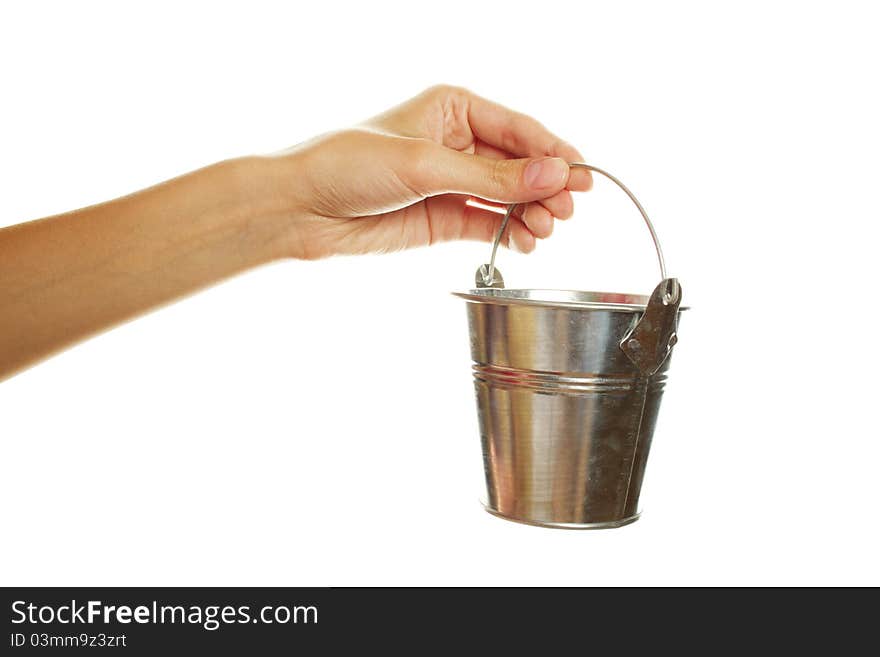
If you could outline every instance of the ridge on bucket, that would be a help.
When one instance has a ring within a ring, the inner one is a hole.
[[[550,527],[580,529],[620,527],[639,519],[639,495],[677,331],[683,293],[677,278],[668,278],[659,241],[645,210],[626,186],[611,174],[589,164],[573,163],[607,177],[625,191],[641,213],[654,241],[662,279],[650,295],[507,288],[495,262],[498,246],[515,205],[509,206],[493,245],[491,260],[476,271],[475,289],[454,294],[466,300],[473,371],[487,491],[485,506],[490,513],[515,521]]]

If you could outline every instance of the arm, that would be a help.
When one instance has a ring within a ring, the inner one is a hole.
[[[536,239],[549,236],[554,217],[567,218],[573,212],[569,190],[589,188],[588,173],[569,170],[566,162],[582,159],[578,153],[534,121],[459,89],[440,86],[354,129],[327,135],[274,156],[250,157],[218,163],[121,199],[61,215],[0,229],[0,380],[76,342],[237,273],[282,257],[317,258],[340,253],[363,253],[419,246],[452,239],[492,239],[501,219],[498,214],[466,203],[473,196],[490,203],[529,202],[521,216],[510,223],[507,244],[525,252],[533,250]]]
[[[255,186],[268,183],[266,162],[255,157],[217,164],[126,197],[92,207],[0,230],[0,379],[82,339],[205,286],[279,256],[276,228],[272,222],[272,197]]]

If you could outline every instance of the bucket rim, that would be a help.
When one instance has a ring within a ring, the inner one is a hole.
[[[644,312],[650,296],[638,294],[539,288],[480,288],[466,291],[452,292],[453,295],[471,302],[498,305],[518,305],[599,310],[606,310],[626,312]],[[688,310],[687,306],[681,306],[679,310]]]

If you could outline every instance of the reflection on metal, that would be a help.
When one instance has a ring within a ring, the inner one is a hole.
[[[650,296],[553,290],[507,289],[494,265],[495,253],[512,210],[511,205],[496,239],[490,263],[478,269],[475,289],[456,294],[467,301],[474,380],[487,486],[486,509],[496,515],[520,522],[558,528],[602,528],[623,526],[639,518],[639,494],[673,347],[676,342],[682,292],[677,279],[667,278],[660,244],[647,215],[629,191],[617,179],[594,167],[578,164],[608,176],[627,192],[639,208],[654,239],[662,278]]]

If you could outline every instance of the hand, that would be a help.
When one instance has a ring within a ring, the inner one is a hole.
[[[474,199],[500,210],[509,202],[526,203],[523,212],[511,220],[502,242],[520,252],[532,252],[537,239],[550,236],[555,218],[568,219],[574,211],[570,191],[587,191],[593,184],[588,170],[569,168],[568,163],[584,159],[578,151],[529,117],[507,109],[460,88],[438,86],[355,128],[321,136],[278,155],[283,172],[281,196],[286,196],[296,218],[287,233],[285,251],[294,257],[311,259],[333,255],[391,251],[459,239],[492,241],[500,226],[501,214],[468,203]]]
[[[0,369],[0,379],[86,337],[232,275],[280,257],[317,258],[331,255],[388,251],[455,239],[494,240],[502,215],[467,203],[476,197],[499,209],[509,202],[524,203],[524,213],[511,221],[504,243],[526,253],[534,248],[536,239],[551,235],[554,218],[568,218],[573,212],[570,190],[588,190],[592,181],[586,169],[570,169],[567,163],[583,159],[578,152],[534,121],[460,89],[438,86],[357,128],[323,136],[275,156],[238,158],[214,164],[145,190],[92,207],[0,229]]]

